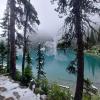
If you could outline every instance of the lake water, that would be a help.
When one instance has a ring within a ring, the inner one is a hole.
[[[67,85],[74,89],[75,87],[76,80],[76,76],[73,75],[68,73],[66,70],[66,68],[69,64],[71,60],[72,61],[75,57],[75,52],[74,52],[70,50],[69,49],[66,53],[66,55],[63,51],[59,51],[54,55],[47,53],[46,52],[45,58],[45,62],[44,69],[46,73],[47,79],[48,77],[49,82],[58,82],[58,83],[63,85]],[[100,89],[100,59],[99,57],[95,57],[90,55],[85,55],[84,62],[85,60],[85,73],[84,71],[85,78],[89,78],[94,84],[96,86]],[[35,58],[36,60],[36,53],[34,52],[31,53],[33,63],[32,66],[33,73],[35,76],[37,72],[36,67],[37,66],[36,62]],[[20,67],[21,63],[21,56],[19,56],[19,59],[17,63],[18,63],[18,68],[21,69]]]

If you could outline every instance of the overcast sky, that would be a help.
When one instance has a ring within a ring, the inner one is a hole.
[[[57,34],[58,31],[63,24],[63,19],[61,19],[58,17],[58,13],[54,11],[55,6],[53,5],[51,5],[50,0],[30,0],[31,2],[34,6],[38,13],[38,16],[41,24],[39,25],[38,30],[40,34],[49,34],[53,36]],[[6,1],[8,0],[0,0],[0,17],[1,19],[6,5]],[[99,21],[100,23],[100,20],[98,20],[98,17],[94,17],[93,20],[96,20],[98,22]]]
[[[62,25],[63,23],[63,19],[58,18],[58,13],[55,12],[54,9],[55,8],[54,5],[51,5],[50,0],[30,0],[31,2],[34,6],[38,13],[38,16],[41,24],[39,25],[38,30],[40,34],[50,34],[51,36],[56,35],[58,31]],[[6,4],[6,1],[8,0],[0,0],[0,18],[2,18],[3,14]]]

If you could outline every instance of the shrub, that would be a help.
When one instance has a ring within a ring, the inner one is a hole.
[[[29,83],[33,76],[32,74],[32,70],[31,67],[27,66],[24,71],[24,75],[21,79],[21,84],[27,86],[29,85]]]
[[[40,88],[35,88],[35,94],[41,94],[42,95],[43,94],[43,90]]]
[[[46,94],[46,96],[49,90],[48,80],[46,79],[43,80],[41,80],[41,89],[43,90],[43,94]]]
[[[4,67],[5,66],[1,67],[0,65],[0,74],[6,74],[7,73],[7,69],[6,66]]]
[[[71,95],[69,90],[64,90],[60,88],[57,84],[53,84],[50,89],[48,93],[48,100],[71,100]]]
[[[48,80],[47,79],[41,79],[41,80],[38,80],[36,79],[36,88],[38,88],[41,89],[40,94],[46,94],[47,96],[48,90],[49,90]],[[37,89],[36,89],[37,90]],[[41,91],[42,91],[42,92]]]
[[[16,76],[15,80],[18,81],[22,80],[21,79],[21,75],[20,71],[16,70]]]
[[[83,96],[83,100],[100,100],[100,96],[98,95],[92,95],[84,93]]]

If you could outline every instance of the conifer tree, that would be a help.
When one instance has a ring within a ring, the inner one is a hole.
[[[7,0],[7,3],[4,15],[3,19],[2,17],[1,28],[3,29],[3,33],[0,35],[3,37],[7,37],[7,71],[9,74],[10,70],[10,36],[9,29],[10,15],[9,2],[9,0]]]
[[[25,1],[22,0],[22,2],[24,5],[24,10],[23,17],[26,17],[24,18],[26,19],[21,21],[24,27],[24,35],[23,40],[24,38],[23,45],[23,52],[22,65],[22,77],[24,74],[25,60],[25,58],[27,51],[26,52],[27,48],[27,43],[29,40],[28,41],[29,33],[32,34],[30,33],[35,33],[35,28],[33,27],[35,24],[35,23],[39,25],[40,22],[39,21],[37,15],[37,13],[33,6],[31,5],[30,0],[25,2]]]
[[[64,26],[64,32],[65,34],[69,34],[73,35],[71,36],[72,38],[70,39],[73,39],[73,37],[77,39],[77,77],[76,88],[74,100],[82,100],[83,91],[84,75],[84,54],[83,50],[84,50],[83,40],[83,36],[86,32],[87,28],[91,28],[91,29],[95,30],[92,26],[92,24],[94,24],[93,20],[92,22],[89,16],[87,15],[91,14],[95,14],[93,15],[98,14],[99,16],[100,12],[100,8],[97,6],[95,6],[100,4],[100,1],[98,0],[52,0],[52,3],[57,2],[57,6],[58,5],[56,9],[55,9],[60,15],[60,17],[65,16],[66,16]],[[67,41],[66,39],[65,41]]]
[[[46,76],[45,75],[46,73],[44,71],[44,47],[43,49],[41,44],[39,44],[38,47],[37,56],[37,60],[36,58],[37,62],[37,81],[39,82],[38,85],[39,86],[41,84],[39,84],[41,80],[45,78]]]
[[[92,44],[92,46],[96,44],[96,40],[94,35],[95,35],[93,30],[92,29],[90,36],[90,44]]]
[[[40,24],[39,23],[39,21],[37,17],[37,13],[33,6],[31,4],[28,0],[8,0],[7,2],[7,6],[5,11],[5,15],[1,24],[2,24],[1,27],[3,28],[4,32],[2,36],[3,36],[7,37],[8,43],[8,66],[10,67],[9,70],[10,68],[10,73],[14,72],[12,73],[14,73],[16,68],[15,66],[16,64],[16,60],[14,60],[16,57],[16,52],[15,48],[16,49],[15,45],[18,45],[16,46],[21,47],[22,44],[24,49],[25,45],[27,44],[25,43],[27,39],[28,33],[34,33],[35,31],[33,25],[34,27],[34,23]],[[18,30],[23,30],[24,27],[24,34],[27,33],[27,36],[24,35],[24,37],[21,33],[20,34]],[[25,19],[26,13],[26,12],[29,11],[28,14],[28,21],[22,20]],[[13,68],[10,66],[14,65]],[[11,72],[12,69],[15,70]],[[10,26],[13,24],[13,27]],[[12,17],[13,15],[13,19],[12,21]],[[12,60],[10,59],[15,58]],[[25,24],[26,22],[27,24],[27,25]],[[25,49],[24,52],[26,52]],[[15,36],[16,33],[16,38]],[[13,6],[12,4],[13,2]],[[13,34],[12,32],[13,30]],[[13,52],[13,56],[12,54]]]
[[[4,60],[6,63],[7,54],[7,50],[6,45],[3,40],[2,42],[1,40],[0,45],[0,62],[2,69],[4,66]]]
[[[9,26],[10,40],[10,61],[11,75],[14,80],[15,79],[16,73],[16,53],[15,40],[15,0],[11,0],[9,1],[10,13],[10,22]]]

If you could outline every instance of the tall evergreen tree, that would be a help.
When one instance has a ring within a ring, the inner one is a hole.
[[[2,42],[1,40],[0,45],[0,62],[2,69],[4,66],[4,61],[6,61],[7,55],[7,50],[6,45],[3,40]]]
[[[10,24],[9,28],[10,36],[10,47],[11,45],[10,54],[10,61],[11,75],[14,80],[15,79],[16,73],[16,53],[15,40],[15,0],[10,0]]]
[[[29,51],[27,53],[26,60],[27,66],[31,66],[32,63],[31,58]]]
[[[37,56],[37,60],[36,58],[37,62],[37,79],[39,83],[38,82],[38,86],[41,85],[39,84],[42,78],[43,80],[46,76],[45,75],[46,73],[44,71],[44,51],[41,44],[39,44],[38,47]]]
[[[100,43],[100,29],[99,27],[98,38],[98,43]]]
[[[90,36],[90,44],[92,44],[92,46],[96,44],[96,40],[94,31],[92,29]]]
[[[91,22],[92,23],[93,23],[88,15],[91,14],[99,14],[100,12],[100,8],[95,5],[100,5],[100,1],[98,0],[52,0],[52,4],[54,1],[57,2],[58,6],[55,10],[59,13],[61,17],[64,15],[66,16],[65,20],[64,29],[65,34],[71,34],[72,36],[73,37],[77,39],[77,70],[78,68],[77,73],[77,79],[75,95],[74,100],[82,100],[83,90],[84,74],[84,55],[83,51],[84,49],[83,40],[83,36],[86,32],[87,27],[88,28],[92,28],[91,29],[95,30],[92,26]]]
[[[34,33],[35,32],[34,27],[33,27],[36,22],[39,26],[39,21],[37,17],[37,13],[33,6],[31,5],[30,0],[28,2],[27,0],[28,6],[25,2],[24,5],[24,12],[23,16],[25,17],[25,21],[23,21],[21,22],[25,24],[23,24],[24,28],[24,37],[23,48],[23,52],[22,65],[22,77],[24,74],[25,62],[25,58],[27,51],[27,46],[28,38],[29,34],[27,33]],[[22,2],[23,2],[23,1],[22,0]]]
[[[3,29],[3,33],[0,35],[3,37],[7,37],[7,72],[10,72],[10,37],[9,28],[10,14],[9,4],[9,0],[7,0],[6,10],[5,11],[4,16],[1,23],[1,28]]]
[[[11,67],[11,66],[9,66],[11,64],[12,61],[14,65],[16,62],[14,60],[10,60],[12,55],[14,58],[14,56],[16,56],[11,54],[12,50],[14,54],[15,50],[13,49],[12,48],[15,44],[20,47],[21,47],[22,44],[23,46],[23,48],[25,47],[23,50],[25,53],[26,51],[25,52],[26,47],[26,43],[28,34],[26,36],[26,33],[30,33],[34,33],[34,28],[33,28],[35,21],[38,25],[39,23],[39,21],[37,17],[37,13],[34,8],[28,0],[14,0],[13,6],[11,5],[12,1],[10,0],[7,1],[7,6],[5,11],[5,15],[1,24],[2,24],[1,26],[4,30],[4,32],[2,36],[6,36],[8,41],[8,66]],[[23,30],[24,27],[24,36],[22,36],[22,34],[17,31],[19,30]],[[13,35],[11,32],[13,27],[14,29],[12,30],[16,32]],[[12,15],[12,12],[12,7],[16,7],[13,10],[14,10],[13,13]],[[27,14],[27,17],[28,21],[22,19],[26,19],[25,18]],[[13,21],[13,25],[16,25],[11,28],[11,25]],[[14,16],[12,21],[11,17],[13,15]],[[11,68],[10,68],[11,70],[13,69]],[[16,33],[16,38],[15,36]],[[24,63],[23,66],[25,63],[24,61]],[[27,13],[28,11],[28,15]],[[13,41],[15,42],[12,42]],[[12,45],[13,43],[13,46]]]

